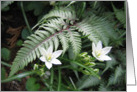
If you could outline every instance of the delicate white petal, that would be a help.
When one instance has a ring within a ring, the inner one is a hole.
[[[96,59],[100,61],[104,61],[102,58],[98,57]]]
[[[101,57],[100,55],[100,60],[111,60],[111,58],[110,57],[106,55],[102,55]]]
[[[47,53],[48,53],[52,54],[53,50],[53,46],[50,46],[47,51]]]
[[[40,50],[41,55],[46,56],[47,52],[45,49],[45,48],[42,47],[38,50]]]
[[[49,69],[52,67],[52,63],[50,62],[45,62],[46,67]]]
[[[92,44],[92,51],[94,52],[96,49],[94,41]]]
[[[43,56],[41,56],[40,59],[41,61],[46,62],[47,61],[45,57]]]
[[[53,59],[51,62],[51,63],[59,65],[57,64],[63,64],[57,59]]]
[[[56,58],[60,56],[63,51],[64,50],[57,50],[59,51],[55,51],[53,54],[52,58]]]
[[[102,42],[100,40],[97,44],[97,49],[100,50],[102,49]]]
[[[105,47],[104,49],[103,47],[103,52],[104,54],[108,54],[110,51],[112,47]]]
[[[94,52],[92,52],[92,54],[96,59],[96,56]]]

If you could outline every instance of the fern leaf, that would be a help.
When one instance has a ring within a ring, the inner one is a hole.
[[[83,89],[86,88],[97,85],[101,82],[100,81],[97,77],[92,76],[88,76],[86,75],[82,77],[80,81],[77,82],[77,85],[79,89]]]
[[[63,51],[63,55],[65,53],[69,46],[67,37],[64,33],[60,33],[58,36],[62,45]]]
[[[53,43],[52,38],[53,38],[55,34],[51,35],[47,32],[45,31],[36,31],[35,33],[28,37],[28,40],[24,42],[23,46],[25,46],[19,50],[15,59],[14,60],[13,64],[11,68],[10,76],[11,76],[19,70],[23,69],[26,65],[36,59],[37,56],[39,58],[41,54],[40,51],[41,46],[42,46],[44,47],[45,43],[47,46],[47,42],[50,46],[53,46]],[[43,35],[45,35],[45,38],[41,37],[39,37],[40,34]],[[46,49],[48,46],[45,47]],[[35,35],[38,34],[39,34],[39,35]],[[56,45],[55,43],[54,45]]]
[[[111,89],[107,87],[106,87],[104,83],[102,83],[101,85],[100,83],[99,90],[100,91],[110,91]]]
[[[84,20],[86,22],[90,24],[92,29],[92,31],[94,31],[98,36],[100,40],[102,40],[103,43],[105,43],[103,44],[107,46],[109,42],[110,39],[114,40],[117,39],[118,36],[116,32],[114,31],[112,23],[108,23],[110,22],[105,19],[107,18],[100,17],[94,16],[96,15],[91,15],[90,17]]]
[[[115,71],[115,80],[116,80],[123,74],[123,70],[121,66],[118,66]]]
[[[75,11],[71,8],[67,8],[62,7],[55,9],[50,12],[49,13],[49,14],[44,16],[40,21],[39,23],[40,23],[48,19],[48,18],[52,18],[52,17],[65,19],[72,20],[76,20],[76,16]]]
[[[87,36],[88,34],[88,40],[89,38],[91,42],[92,41],[96,43],[99,41],[98,35],[93,31],[92,30],[91,24],[90,26],[89,24],[84,22],[81,22],[77,24],[78,30],[79,31],[83,33],[83,35]]]
[[[117,9],[112,3],[113,9],[117,19],[123,24],[126,24],[126,14],[124,10]]]
[[[82,44],[81,39],[80,37],[81,37],[79,33],[78,32],[70,31],[68,33],[70,43],[72,44],[73,51],[76,56],[80,51],[81,49],[81,42]]]

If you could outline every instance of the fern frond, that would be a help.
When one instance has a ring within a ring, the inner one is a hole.
[[[123,70],[121,66],[118,66],[115,71],[115,78],[114,79],[116,80],[121,76],[123,75]]]
[[[78,31],[83,33],[83,35],[87,36],[88,34],[88,40],[89,38],[91,42],[92,41],[96,43],[99,41],[99,38],[97,34],[93,31],[92,30],[91,24],[90,26],[88,23],[87,23],[83,21],[83,22],[78,23],[77,25]]]
[[[81,40],[80,36],[81,38],[81,36],[78,32],[70,31],[69,30],[68,35],[70,39],[69,40],[72,45],[73,51],[75,54],[76,55],[80,52],[81,48],[81,42],[82,44]]]
[[[111,89],[107,87],[106,87],[105,83],[101,83],[99,87],[99,91],[110,91]]]
[[[126,14],[124,10],[117,9],[112,3],[113,9],[117,19],[123,24],[126,25]]]
[[[56,9],[55,9],[50,12],[48,12],[50,13],[46,15],[40,20],[39,25],[42,21],[43,22],[48,19],[51,18],[60,18],[70,20],[76,20],[76,15],[74,10],[70,8],[67,8],[61,7]]]
[[[63,55],[65,53],[69,46],[67,37],[64,33],[60,33],[60,35],[58,35],[59,38],[62,45],[63,51]]]
[[[93,15],[88,18],[84,20],[91,25],[92,29],[92,31],[94,31],[99,37],[99,39],[103,39],[102,40],[104,44],[104,45],[108,45],[109,41],[109,40],[113,40],[117,39],[118,35],[113,28],[113,24],[106,20],[106,18],[102,17],[98,17],[94,15]]]
[[[97,78],[93,76],[89,76],[85,75],[81,78],[82,79],[77,82],[77,87],[80,89],[88,88],[89,87],[94,86],[99,84],[101,80],[100,80]]]

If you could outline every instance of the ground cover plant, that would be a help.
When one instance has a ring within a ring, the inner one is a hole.
[[[1,4],[1,28],[1,40],[1,80],[2,90],[9,91],[70,91],[126,91],[126,3],[123,1],[113,1],[115,2],[107,1],[25,1],[2,1]]]

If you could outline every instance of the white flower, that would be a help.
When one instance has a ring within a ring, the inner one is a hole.
[[[111,60],[111,58],[107,55],[110,51],[112,47],[108,47],[102,48],[102,42],[100,40],[97,44],[97,47],[94,42],[93,44],[92,42],[92,55],[97,59],[100,61],[109,60]]]
[[[52,67],[52,64],[60,65],[62,63],[57,59],[55,58],[57,58],[61,55],[62,51],[63,50],[60,50],[53,52],[53,48],[54,47],[50,46],[47,51],[45,49],[41,47],[40,51],[42,55],[40,58],[41,61],[45,62],[46,67],[49,69]]]

